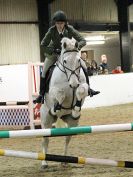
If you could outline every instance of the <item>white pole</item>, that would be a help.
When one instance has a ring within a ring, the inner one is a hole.
[[[29,110],[30,124],[30,128],[32,129],[36,128],[34,126],[34,120],[33,105],[33,100],[32,95],[33,91],[32,82],[33,84],[32,75],[32,65],[29,61],[28,66],[28,84],[29,98]]]

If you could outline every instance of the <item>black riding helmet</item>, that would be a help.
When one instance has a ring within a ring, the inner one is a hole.
[[[59,22],[63,22],[67,23],[67,19],[66,15],[63,11],[59,10],[60,11],[56,11],[54,14],[52,19],[53,23],[57,22],[61,21]]]

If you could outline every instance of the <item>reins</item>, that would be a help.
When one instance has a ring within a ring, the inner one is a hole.
[[[59,59],[56,63],[56,65],[59,69],[61,71],[66,75],[68,81],[68,83],[70,79],[73,74],[75,74],[79,81],[79,77],[77,73],[75,72],[79,69],[80,71],[81,66],[81,62],[80,64],[76,69],[72,70],[66,66],[65,65],[65,61],[64,59],[63,64]],[[61,108],[64,109],[68,110],[69,109],[73,109],[75,105],[73,105],[74,103],[74,99],[75,91],[76,89],[71,87],[73,91],[73,94],[71,106],[66,108],[67,107],[63,107],[61,104]],[[75,49],[73,50],[68,50],[64,51],[63,55],[67,53],[74,52],[79,52],[79,51]],[[71,73],[69,77],[68,78],[67,71],[68,69]],[[60,64],[63,68],[63,69],[58,65]]]

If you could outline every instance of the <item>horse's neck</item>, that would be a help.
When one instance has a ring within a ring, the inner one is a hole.
[[[57,63],[59,70],[64,71],[63,62],[63,54],[62,52],[59,58]]]
[[[58,83],[67,82],[67,80],[66,75],[65,75],[62,61],[61,56],[60,56],[58,60],[55,68],[53,72],[51,80],[52,82],[51,83],[53,84]]]

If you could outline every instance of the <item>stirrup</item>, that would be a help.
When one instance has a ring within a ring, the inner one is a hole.
[[[34,104],[39,103],[44,103],[44,100],[42,95],[40,95],[34,100],[33,101]]]
[[[96,95],[100,93],[100,91],[95,91],[91,89],[89,89],[88,95],[89,93],[90,97],[94,97],[92,96]]]

